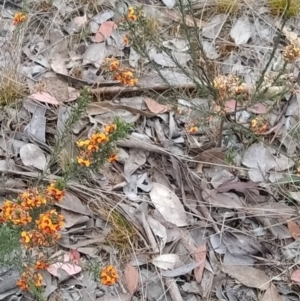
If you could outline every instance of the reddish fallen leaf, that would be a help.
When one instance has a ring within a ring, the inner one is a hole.
[[[293,238],[296,240],[300,237],[300,228],[298,224],[296,222],[289,220],[288,222],[287,220],[288,229]]]
[[[80,271],[81,273],[81,267],[73,263],[70,257],[69,253],[65,253],[63,258],[63,262],[59,262],[51,264],[47,269],[47,271],[51,274],[56,277],[58,276],[58,269],[63,269],[64,271],[70,275],[74,275],[79,273]]]
[[[55,105],[59,105],[59,103],[56,98],[53,97],[53,96],[46,92],[38,92],[30,95],[29,98],[42,102],[51,104]]]
[[[248,111],[253,113],[256,114],[265,114],[267,110],[267,107],[264,105],[259,103],[257,104],[256,104],[252,106],[247,109]]]
[[[207,249],[206,248],[206,244],[204,244],[197,248],[196,252],[194,254],[194,258],[199,264],[200,262],[199,266],[194,269],[194,273],[196,281],[199,283],[201,282],[204,270],[206,259],[206,253]]]
[[[160,104],[154,100],[150,98],[145,98],[144,100],[148,108],[152,113],[157,114],[161,114],[167,112],[169,109],[169,107],[165,105]]]
[[[70,250],[68,254],[70,258],[70,261],[76,264],[78,264],[80,259],[80,253],[76,250]]]
[[[237,102],[236,100],[229,100],[225,102],[225,112],[235,112],[238,108],[240,106]]]
[[[135,292],[137,288],[138,284],[138,279],[139,273],[138,275],[138,270],[129,264],[127,264],[125,268],[124,275],[126,286],[130,294],[133,295]]]
[[[299,283],[300,281],[300,269],[296,269],[298,270],[293,271],[291,275],[291,280]]]
[[[95,36],[95,41],[99,43],[103,42],[104,41],[109,37],[110,37],[114,29],[115,30],[117,28],[117,24],[116,24],[112,21],[106,21],[101,24]]]

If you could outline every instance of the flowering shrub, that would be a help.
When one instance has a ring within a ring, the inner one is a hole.
[[[115,58],[111,58],[107,59],[106,63],[108,66],[108,70],[112,72],[113,74],[113,79],[119,81],[124,85],[130,86],[134,86],[138,83],[138,79],[134,77],[134,73],[130,70],[127,68],[120,67],[120,61]],[[128,39],[129,38],[125,37],[124,43],[128,45]]]
[[[80,152],[77,157],[77,161],[80,166],[85,168],[96,169],[107,161],[112,162],[117,160],[116,149],[114,142],[119,139],[125,138],[128,131],[130,127],[122,122],[117,119],[113,124],[105,126],[103,130],[94,132],[89,139],[82,139],[76,142]]]
[[[269,126],[267,121],[260,117],[258,117],[251,120],[250,127],[253,132],[253,133],[257,134],[261,134],[265,132],[269,129]]]
[[[291,62],[295,62],[300,56],[300,47],[299,47],[294,44],[289,44],[291,45],[286,46],[283,52],[283,57],[285,61],[291,63]]]
[[[79,152],[77,159],[73,160],[67,171],[66,169],[59,179],[55,182],[50,183],[47,187],[36,187],[28,189],[20,194],[13,200],[6,200],[0,208],[0,229],[13,229],[19,237],[19,243],[22,248],[27,251],[22,254],[30,254],[30,258],[20,260],[22,261],[24,270],[16,284],[22,289],[35,294],[42,294],[43,290],[43,280],[42,275],[37,271],[46,269],[51,264],[46,257],[41,257],[38,251],[41,247],[45,248],[53,246],[61,237],[60,233],[64,224],[64,216],[57,211],[53,206],[63,199],[68,181],[71,177],[76,177],[81,172],[98,169],[107,162],[114,162],[117,158],[116,149],[115,144],[116,140],[125,138],[130,128],[130,126],[117,119],[114,123],[106,126],[101,130],[97,130],[87,139],[81,139],[76,142]],[[110,266],[101,271],[101,281],[103,284],[110,285],[114,284],[118,279],[117,272]]]

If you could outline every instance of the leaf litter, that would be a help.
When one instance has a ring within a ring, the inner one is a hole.
[[[144,91],[166,91],[169,84],[184,91],[196,85],[178,66],[178,62],[185,69],[190,68],[193,58],[188,52],[188,42],[184,36],[162,35],[164,49],[152,48],[151,57],[145,59],[131,46],[123,43],[124,32],[117,21],[127,10],[127,6],[109,1],[105,9],[99,4],[96,10],[89,10],[84,5],[78,10],[77,4],[54,1],[53,6],[48,13],[56,30],[34,31],[21,46],[22,59],[19,68],[26,73],[29,96],[21,101],[23,108],[13,107],[1,117],[1,164],[1,168],[13,183],[3,182],[2,187],[14,194],[20,180],[26,186],[28,178],[37,178],[47,165],[53,136],[66,122],[69,110],[77,99],[81,88],[87,84],[97,95],[97,102],[91,103],[73,135],[77,138],[84,132],[90,131],[95,124],[107,124],[117,116],[134,125],[133,133],[126,140],[117,142],[122,149],[122,158],[111,168],[111,177],[103,171],[101,186],[95,176],[88,182],[74,181],[59,206],[66,219],[66,224],[60,246],[64,248],[62,263],[54,263],[48,268],[47,288],[51,289],[50,298],[56,292],[70,300],[75,300],[76,290],[82,295],[91,289],[98,300],[137,300],[144,293],[146,300],[199,300],[204,297],[213,300],[244,300],[241,296],[262,296],[261,301],[281,300],[296,292],[291,284],[300,282],[298,263],[298,243],[300,232],[297,207],[300,199],[295,179],[298,166],[295,157],[299,147],[293,128],[297,129],[299,114],[299,100],[292,100],[284,113],[284,100],[259,102],[252,104],[234,99],[226,100],[226,116],[247,124],[254,115],[268,119],[277,144],[269,146],[263,134],[260,141],[239,141],[240,136],[225,130],[221,140],[225,150],[215,148],[212,120],[205,121],[204,126],[192,134],[187,127],[198,113],[194,99],[176,99],[176,103],[188,103],[188,108],[164,102],[164,93],[147,95]],[[260,62],[272,45],[275,28],[280,28],[276,20],[267,13],[263,18],[260,12],[253,14],[249,7],[235,16],[214,11],[212,15],[206,14],[207,7],[200,1],[195,7],[203,5],[203,12],[195,17],[187,14],[185,22],[188,27],[201,29],[204,53],[212,61],[218,62],[222,69],[246,79],[248,93],[252,93],[257,70],[261,68]],[[143,255],[140,266],[125,265],[120,250],[108,243],[112,229],[110,218],[114,211],[102,211],[104,201],[134,225],[138,233],[140,245],[131,250],[132,260]],[[85,275],[77,263],[69,264],[71,251],[77,249],[81,260],[88,262],[91,258],[101,264],[113,261],[124,276],[114,290],[102,286]],[[122,87],[119,82],[105,74],[103,66],[106,59],[115,56],[128,63],[139,76],[140,87]],[[138,1],[154,9],[154,14],[161,26],[176,26],[183,22],[176,1],[164,0],[157,7],[150,1]],[[283,40],[298,41],[299,29],[285,25],[282,30]],[[0,297],[18,294],[5,283],[1,283]],[[16,11],[1,4],[3,17]],[[234,150],[236,166],[229,162],[230,150]],[[193,229],[201,239],[186,238]],[[67,40],[78,35],[82,38],[68,45]],[[280,64],[279,60],[270,64],[272,71]],[[73,285],[71,274],[79,277]],[[1,270],[1,279],[10,279]],[[154,62],[159,71],[152,68],[149,61]],[[237,110],[241,110],[243,116],[239,120]],[[280,265],[284,257],[287,261],[285,266]],[[47,16],[43,22],[50,24]],[[1,67],[3,55],[1,51],[0,56]],[[55,173],[47,178],[55,179]],[[210,104],[208,98],[202,103]],[[164,76],[164,83],[158,74]],[[275,94],[281,87],[275,87]]]

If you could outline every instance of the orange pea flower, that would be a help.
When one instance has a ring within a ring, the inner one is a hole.
[[[65,194],[64,190],[59,189],[57,183],[52,183],[47,187],[46,192],[47,196],[49,197],[53,200],[58,202],[62,200]]]
[[[13,21],[13,25],[17,25],[25,21],[27,17],[26,16],[23,12],[17,12],[14,16]]]
[[[41,274],[39,273],[34,272],[30,269],[28,269],[28,270],[22,273],[21,277],[17,282],[17,284],[21,290],[28,291],[30,285],[34,285],[35,287],[39,287],[43,286],[43,278]]]
[[[37,225],[42,234],[56,234],[56,232],[60,231],[62,226],[64,225],[64,217],[56,212],[56,210],[51,210],[47,212],[42,214],[41,213],[39,218],[36,222]]]
[[[108,135],[109,134],[113,133],[116,129],[117,128],[116,124],[110,124],[112,125],[108,125],[105,127],[105,131]]]
[[[40,194],[36,188],[32,188],[34,189],[29,189],[18,196],[21,203],[21,206],[27,209],[36,208],[46,204],[46,200],[44,196],[40,195]]]
[[[109,266],[104,267],[101,272],[100,275],[101,283],[104,285],[109,285],[107,286],[113,285],[117,282],[118,278],[118,275],[116,269],[111,265],[107,265]]]
[[[91,165],[91,161],[89,159],[81,157],[82,156],[78,156],[77,158],[77,162],[82,166],[85,167],[89,167]]]
[[[34,269],[39,270],[45,270],[49,267],[49,263],[46,262],[42,260],[37,260],[34,266]]]
[[[127,20],[130,21],[135,21],[137,20],[137,16],[135,12],[135,9],[133,7],[129,7],[127,15]]]
[[[194,127],[189,128],[189,133],[197,133],[199,129],[198,128],[197,126],[192,126]]]
[[[108,158],[108,162],[113,163],[111,162],[115,162],[118,158],[119,157],[115,154],[114,154],[110,155],[110,157]]]

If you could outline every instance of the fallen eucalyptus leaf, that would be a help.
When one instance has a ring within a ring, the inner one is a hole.
[[[83,65],[93,64],[96,68],[100,68],[101,65],[103,61],[106,56],[106,48],[105,43],[95,43],[90,45],[86,48],[86,49],[85,53],[82,55],[83,59]]]
[[[178,226],[178,227],[182,227],[188,225],[186,213],[182,204],[176,194],[167,187],[161,184],[157,183],[152,183],[152,189],[150,193],[150,197],[153,204],[165,219],[170,222]]]
[[[163,276],[168,277],[176,277],[190,273],[193,270],[199,266],[199,262],[193,262],[188,264],[187,264],[178,268],[168,271],[163,271],[162,274]]]
[[[152,262],[155,266],[164,270],[169,270],[174,268],[180,261],[180,259],[178,255],[176,254],[162,254],[152,259]]]
[[[124,275],[126,286],[130,294],[133,295],[137,289],[138,285],[139,274],[137,269],[128,263],[125,268]]]
[[[20,150],[20,157],[22,161],[25,166],[31,166],[36,168],[40,170],[44,170],[47,164],[47,161],[45,156],[41,148],[40,148],[36,145],[29,143],[24,145],[23,145]]]
[[[222,268],[224,273],[228,274],[228,275],[242,283],[244,285],[248,287],[257,288],[261,290],[267,290],[270,284],[269,279],[265,273],[261,270],[254,268],[246,266],[240,266],[236,265],[232,266],[227,265],[223,265]]]
[[[251,37],[252,35],[252,26],[250,23],[248,18],[246,17],[243,17],[239,18],[232,28],[230,32],[230,36],[232,37],[235,42],[236,45],[239,45],[246,44]]]

